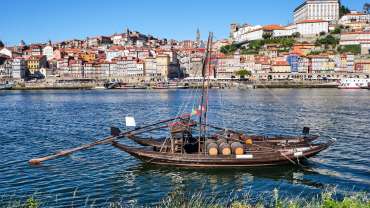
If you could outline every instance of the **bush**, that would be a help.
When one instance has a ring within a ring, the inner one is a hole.
[[[231,45],[222,46],[220,50],[220,52],[226,55],[231,54],[233,54],[238,48],[239,47],[235,44],[231,44]]]
[[[338,52],[341,53],[349,53],[354,54],[356,55],[361,53],[361,46],[359,45],[345,45],[347,46],[342,46],[338,47]]]

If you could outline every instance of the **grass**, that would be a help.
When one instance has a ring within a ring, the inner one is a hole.
[[[219,200],[217,196],[211,197],[207,197],[200,192],[195,194],[189,195],[180,191],[176,191],[171,193],[160,201],[157,205],[146,207],[183,208],[221,208],[225,207],[230,208],[271,208],[269,207],[278,208],[370,208],[370,201],[367,193],[357,193],[345,196],[340,199],[333,197],[336,195],[335,191],[328,191],[309,200],[303,199],[298,196],[295,198],[284,198],[279,196],[279,192],[276,188],[268,196],[264,196],[258,199],[252,199],[248,193],[242,197],[229,197],[228,200]],[[4,207],[19,208],[35,208],[44,207],[42,203],[34,197],[30,197],[24,202],[16,201],[7,203]],[[135,207],[137,206],[128,206],[121,203],[107,203],[105,207],[112,208]]]

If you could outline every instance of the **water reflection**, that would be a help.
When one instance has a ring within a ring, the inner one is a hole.
[[[127,154],[109,146],[102,146],[45,164],[39,167],[28,167],[27,160],[33,157],[84,144],[107,135],[111,125],[123,128],[123,120],[126,115],[134,115],[138,124],[148,123],[176,115],[180,112],[191,110],[194,104],[192,100],[194,94],[187,90],[151,91],[142,90],[82,91],[37,91],[23,92],[19,91],[1,92],[0,115],[0,139],[3,145],[0,151],[0,195],[8,196],[14,194],[26,197],[36,192],[51,207],[71,206],[70,199],[75,198],[75,206],[94,205],[98,206],[110,201],[121,201],[128,204],[151,204],[177,190],[193,193],[202,190],[205,194],[227,196],[234,192],[243,194],[250,193],[255,196],[270,192],[277,187],[287,194],[309,196],[319,192],[329,186],[337,186],[338,190],[370,191],[370,154],[369,150],[370,108],[370,91],[344,91],[328,89],[283,89],[273,90],[261,89],[243,91],[229,90],[210,90],[210,121],[219,126],[242,130],[250,134],[261,134],[270,135],[279,134],[290,135],[299,134],[304,126],[310,126],[313,133],[335,137],[339,141],[328,150],[321,153],[307,162],[304,169],[290,166],[264,168],[207,170],[201,169],[165,168],[144,164]],[[165,136],[162,131],[155,136]]]

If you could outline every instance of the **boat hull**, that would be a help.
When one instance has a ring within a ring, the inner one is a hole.
[[[258,152],[260,153],[252,152],[247,154],[254,157],[239,157],[235,155],[225,156],[211,156],[200,154],[187,154],[167,153],[163,153],[151,150],[147,148],[138,148],[132,147],[115,142],[111,144],[117,148],[130,154],[146,163],[169,166],[190,167],[210,167],[214,168],[221,167],[251,167],[272,166],[286,164],[297,164],[296,161],[303,160],[314,156],[320,152],[328,148],[331,144],[330,142],[325,144],[317,145],[298,155],[294,153],[276,152]]]

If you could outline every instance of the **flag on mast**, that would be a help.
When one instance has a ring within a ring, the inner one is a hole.
[[[135,118],[133,117],[127,116],[125,117],[126,127],[136,127],[136,125]]]

